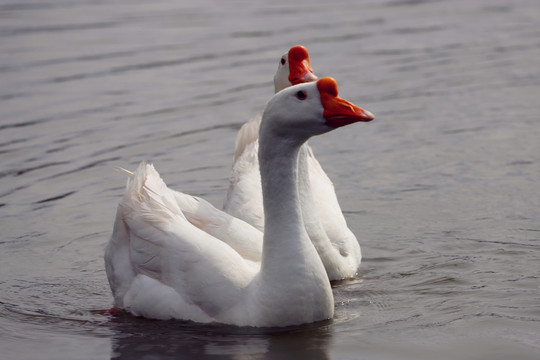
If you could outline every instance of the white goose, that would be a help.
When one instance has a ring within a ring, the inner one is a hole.
[[[300,154],[300,164],[306,168],[310,179],[300,183],[300,192],[302,199],[302,212],[306,220],[306,229],[321,257],[330,280],[337,280],[355,277],[361,261],[361,250],[357,239],[348,227],[337,198],[333,184],[317,160],[307,142]],[[261,183],[257,153],[259,145],[258,139],[260,116],[252,119],[243,125],[237,136],[235,144],[235,153],[227,196],[223,206],[224,211],[249,223],[259,230],[264,231],[264,218]],[[310,82],[317,79],[312,71],[307,50],[301,46],[295,46],[282,56],[273,80],[276,93],[287,87],[303,82]],[[254,252],[252,259],[256,260],[257,256]],[[309,185],[312,190],[308,191]]]
[[[228,244],[193,225],[186,217],[178,205],[175,193],[168,189],[152,165],[142,163],[128,183],[125,195],[118,208],[113,233],[105,252],[106,269],[116,307],[125,309],[135,315],[159,319],[175,318],[205,323],[215,322],[244,326],[285,326],[327,319],[333,317],[333,298],[329,280],[321,260],[307,234],[300,205],[297,181],[307,176],[303,167],[298,165],[298,158],[303,143],[311,136],[321,134],[358,121],[371,121],[373,115],[338,97],[336,82],[330,78],[324,78],[315,83],[296,85],[277,94],[268,102],[261,121],[259,157],[266,224],[261,263],[250,261]]]

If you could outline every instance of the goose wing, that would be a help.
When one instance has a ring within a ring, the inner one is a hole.
[[[128,280],[129,284],[122,283],[114,298],[121,298],[121,305],[135,314],[156,318],[179,318],[203,322],[211,321],[235,305],[238,301],[243,289],[247,286],[257,272],[257,266],[245,259],[229,245],[195,226],[189,222],[177,203],[174,194],[165,184],[153,166],[142,163],[128,184],[126,194],[119,207],[115,227],[122,231],[115,231],[109,247],[122,249],[122,266],[107,266],[119,272],[127,267],[125,263],[129,258],[130,276],[116,276],[117,282]],[[109,256],[109,260],[114,260],[115,256]]]

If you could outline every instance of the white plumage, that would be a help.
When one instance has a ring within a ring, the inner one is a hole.
[[[337,85],[333,79],[325,78],[315,83],[298,85],[279,93],[270,100],[264,113],[260,133],[260,159],[266,224],[260,262],[249,259],[251,252],[258,253],[246,235],[252,233],[256,244],[262,234],[246,223],[216,209],[201,199],[194,198],[169,190],[152,165],[142,163],[128,182],[125,195],[118,208],[113,233],[105,251],[106,270],[117,307],[125,309],[135,315],[159,319],[181,319],[199,322],[217,322],[245,326],[284,326],[311,322],[330,318],[333,314],[333,299],[329,281],[320,257],[308,236],[304,225],[297,182],[308,175],[297,162],[301,146],[310,136],[325,133],[342,124],[344,117],[351,122],[372,120],[373,115],[349,103],[344,108],[336,105],[342,99],[337,96]],[[216,222],[208,222],[205,212],[212,214]],[[297,98],[299,90],[306,94],[306,98]],[[335,116],[322,113],[328,107]],[[228,232],[222,230],[230,224]]]

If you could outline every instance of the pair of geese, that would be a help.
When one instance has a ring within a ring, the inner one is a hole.
[[[251,120],[242,126],[237,137],[231,181],[223,212],[202,199],[169,189],[153,166],[144,162],[130,175],[124,197],[118,207],[113,232],[105,251],[106,270],[116,306],[138,316],[157,319],[180,319],[203,323],[215,322],[240,326],[268,327],[296,325],[333,318],[334,304],[330,281],[354,277],[361,260],[361,251],[356,238],[348,228],[338,203],[332,184],[306,143],[309,138],[355,122],[365,122],[373,120],[372,114],[339,97],[336,80],[326,77],[318,80],[312,71],[307,50],[301,46],[294,46],[281,58],[274,80],[276,93],[267,104],[262,116]]]

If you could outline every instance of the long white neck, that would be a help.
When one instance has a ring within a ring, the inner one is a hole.
[[[334,302],[330,283],[323,264],[304,227],[298,185],[299,172],[298,165],[299,150],[308,137],[300,138],[299,131],[294,134],[283,129],[274,129],[281,123],[271,116],[280,116],[279,109],[273,108],[274,113],[263,113],[259,136],[259,161],[265,218],[265,226],[261,268],[256,280],[252,282],[254,302],[259,304],[256,314],[278,324],[299,324],[332,318]],[[281,116],[291,116],[286,113]]]
[[[266,131],[262,123],[259,141],[259,163],[261,175],[265,220],[261,274],[276,279],[286,276],[291,281],[291,277],[298,277],[299,282],[303,276],[317,274],[327,279],[326,272],[319,256],[306,231],[298,188],[299,179],[308,176],[306,172],[299,173],[298,162],[299,152],[305,140],[293,138],[280,138],[271,131]]]
[[[298,154],[301,144],[291,141],[277,140],[261,132],[259,151],[259,157],[265,217],[265,226],[262,261],[262,272],[266,274],[280,273],[283,269],[284,262],[287,263],[287,259],[291,259],[291,263],[296,263],[306,256],[305,251],[311,247],[311,243],[303,225],[303,221],[297,185],[298,179]]]

